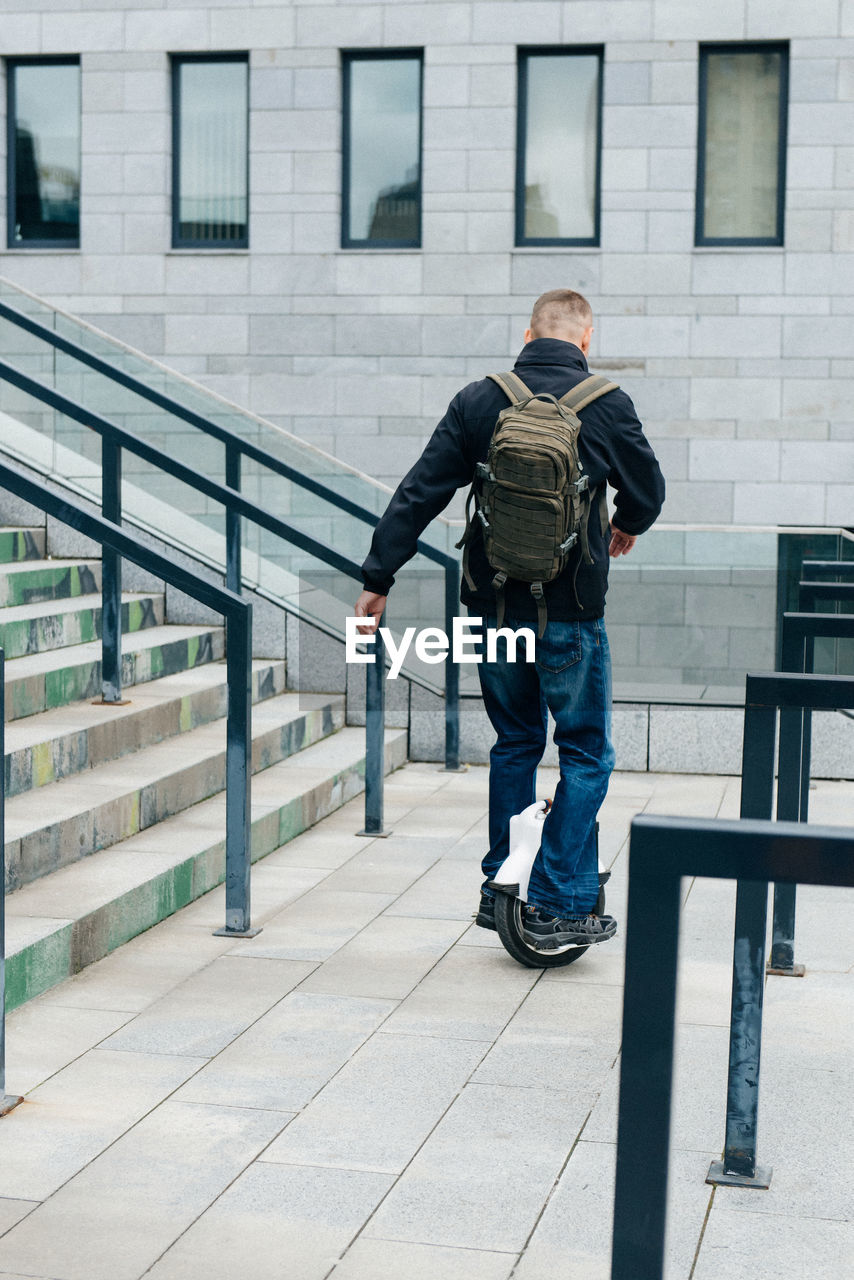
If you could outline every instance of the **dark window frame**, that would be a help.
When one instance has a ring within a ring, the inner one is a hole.
[[[422,248],[423,220],[423,127],[424,105],[424,48],[412,48],[350,49],[341,51],[342,99],[342,115],[341,222],[341,249],[393,250]],[[419,64],[418,152],[417,171],[417,235],[410,239],[357,239],[349,236],[351,159],[350,148],[351,68],[355,61],[417,60]]]
[[[22,66],[77,66],[82,76],[81,59],[79,55],[8,56],[4,58],[7,82],[6,102],[7,116],[7,247],[8,251],[55,249],[78,252],[81,246],[82,190],[78,207],[78,233],[76,238],[16,240],[15,236],[17,192],[16,157],[17,146],[16,129],[17,115],[16,92],[16,70]],[[81,140],[81,180],[82,176],[82,107],[79,128]]]
[[[216,250],[223,252],[249,249],[250,191],[250,144],[249,123],[251,81],[248,51],[239,52],[181,53],[170,54],[172,127],[171,132],[172,147],[171,170],[171,246],[172,250],[193,249]],[[246,232],[244,236],[226,241],[201,237],[182,237],[180,233],[180,165],[181,84],[180,70],[183,65],[194,63],[221,63],[225,62],[242,63],[247,67],[246,122],[247,129],[246,164],[246,191],[247,195]]]
[[[789,41],[704,42],[699,45],[698,66],[698,110],[697,165],[695,218],[695,247],[780,247],[784,246],[785,224],[788,108],[789,102]],[[708,72],[708,56],[718,54],[752,54],[777,51],[781,56],[778,133],[776,233],[769,237],[709,237],[704,234]]]
[[[517,47],[517,120],[516,143],[515,222],[515,247],[559,246],[564,247],[601,247],[601,188],[603,133],[603,104],[605,49],[603,44],[543,45],[521,46]],[[525,213],[525,186],[528,84],[530,60],[539,56],[596,56],[599,61],[597,107],[595,186],[594,205],[594,233],[592,237],[532,237],[524,235]]]

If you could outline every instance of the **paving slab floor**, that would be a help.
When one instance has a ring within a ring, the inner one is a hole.
[[[8,1017],[7,1088],[27,1101],[0,1122],[0,1280],[231,1280],[236,1274],[259,1280],[605,1280],[609,1276],[623,967],[622,935],[561,970],[534,971],[516,965],[493,934],[472,925],[487,825],[487,769],[447,774],[434,765],[412,764],[387,779],[385,808],[388,839],[361,839],[362,800],[355,800],[254,867],[254,939],[215,938],[225,908],[218,889]],[[769,1191],[711,1188],[704,1179],[723,1142],[734,893],[731,883],[685,881],[666,1267],[667,1280],[794,1280],[854,1277],[854,1129],[850,1064],[854,1040],[854,890],[804,889],[799,892],[797,957],[808,968],[805,979],[767,979],[759,1138],[760,1161],[774,1168]],[[607,909],[624,917],[629,822],[637,812],[737,817],[740,781],[724,777],[625,773],[615,775],[601,817],[601,852],[612,871]],[[811,793],[810,820],[840,825],[854,820],[854,783],[819,782]],[[557,773],[541,770],[540,794],[551,794]]]

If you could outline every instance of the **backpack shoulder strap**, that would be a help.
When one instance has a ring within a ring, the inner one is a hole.
[[[486,375],[501,388],[512,404],[531,398],[532,394],[520,377],[513,372]]]
[[[614,383],[602,375],[591,375],[575,386],[560,399],[558,403],[576,414],[596,399],[610,391],[618,389],[618,384]]]

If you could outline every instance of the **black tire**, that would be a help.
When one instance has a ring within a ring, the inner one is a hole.
[[[522,913],[523,905],[522,900],[510,894],[498,892],[495,896],[495,924],[500,940],[511,957],[525,967],[545,969],[566,966],[581,957],[589,947],[567,947],[551,951],[539,950],[525,940],[522,925]],[[600,890],[600,899],[604,906],[604,890]],[[600,904],[597,900],[597,913]]]

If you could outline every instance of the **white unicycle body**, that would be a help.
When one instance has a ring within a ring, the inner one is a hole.
[[[549,800],[540,800],[509,819],[509,854],[488,886],[495,892],[495,924],[500,940],[510,955],[523,966],[535,968],[561,967],[574,962],[588,949],[588,945],[570,944],[547,950],[538,948],[526,938],[524,928],[524,908],[526,904],[530,874],[541,844],[543,824],[550,807]],[[604,886],[611,874],[599,862],[599,894],[594,910],[598,916],[604,915],[605,897]],[[598,858],[598,821],[595,827]]]

